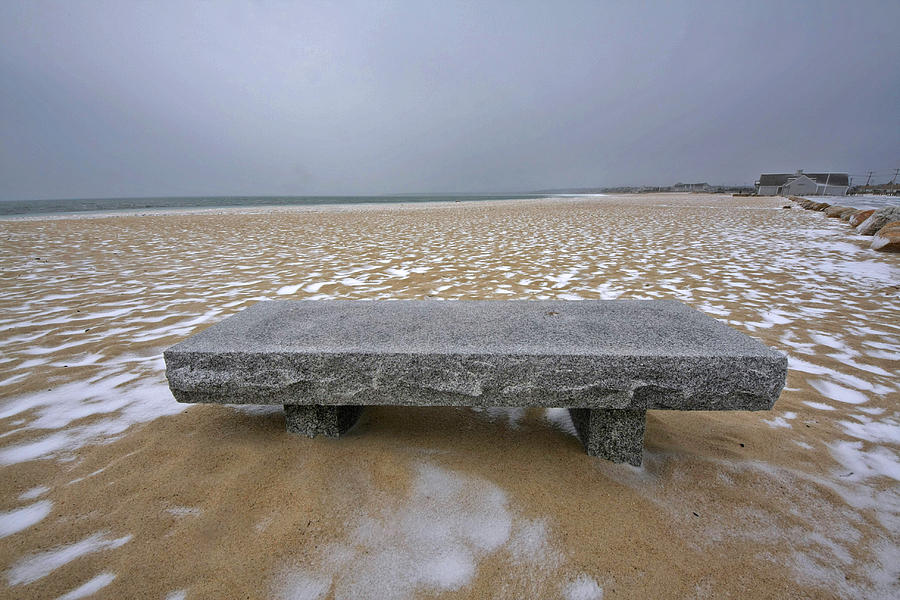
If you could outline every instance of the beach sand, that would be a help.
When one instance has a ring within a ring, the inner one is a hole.
[[[887,598],[900,596],[900,256],[879,254],[844,224],[810,211],[782,210],[783,199],[671,194],[404,206],[234,210],[1,221],[0,374],[0,598],[184,598],[723,598]],[[771,413],[649,411],[643,467],[636,468],[586,456],[562,410],[371,407],[345,439],[310,439],[286,434],[280,407],[179,406],[167,390],[161,353],[166,347],[260,300],[321,298],[568,299],[617,297],[678,299],[790,355],[788,385]]]

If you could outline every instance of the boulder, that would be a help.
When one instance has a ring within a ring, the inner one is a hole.
[[[900,221],[900,206],[889,206],[877,210],[857,227],[857,232],[862,235],[873,235],[889,223],[896,221]]]
[[[839,205],[832,205],[824,211],[826,216],[832,218],[839,218],[841,213],[849,209],[850,207],[843,206]]]
[[[855,212],[850,214],[848,218],[848,222],[852,227],[856,227],[874,213],[876,209],[860,209]]]
[[[844,210],[840,212],[838,216],[841,220],[846,221],[850,218],[848,217],[859,210],[851,207]]]
[[[872,249],[884,252],[900,252],[900,221],[896,221],[886,225],[875,233],[871,245]]]
[[[812,205],[811,209],[817,211],[824,211],[831,206],[830,204],[823,202],[816,202]]]

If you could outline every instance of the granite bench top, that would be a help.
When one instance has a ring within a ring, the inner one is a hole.
[[[169,386],[179,402],[318,405],[556,406],[574,408],[753,410],[770,409],[786,382],[787,356],[680,302],[659,300],[509,301],[370,301],[263,301],[227,318],[164,351]]]

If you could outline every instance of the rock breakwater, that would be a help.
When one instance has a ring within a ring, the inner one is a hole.
[[[823,212],[830,218],[838,218],[855,228],[858,234],[868,236],[874,236],[870,247],[874,250],[885,252],[900,252],[900,205],[887,206],[879,209],[859,209],[837,205],[832,205],[802,197],[791,196],[790,199],[805,209]]]

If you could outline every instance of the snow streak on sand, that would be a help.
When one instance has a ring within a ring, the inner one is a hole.
[[[0,466],[42,458],[69,456],[75,450],[89,443],[109,443],[133,424],[180,412],[184,407],[172,402],[165,384],[158,381],[163,368],[161,358],[156,358],[136,361],[141,368],[133,370],[119,370],[117,375],[102,374],[84,381],[64,384],[39,392],[13,397],[0,408],[0,416],[7,417],[27,413],[34,417],[20,426],[15,431],[36,430],[53,432],[0,448]],[[91,418],[90,422],[76,425],[72,423]],[[110,361],[111,366],[118,361]]]
[[[43,500],[24,507],[5,512],[0,512],[0,539],[23,530],[37,523],[46,517],[50,512],[53,505],[52,501],[47,500]]]
[[[53,571],[74,560],[84,555],[110,549],[118,548],[129,541],[132,536],[128,535],[119,538],[109,539],[107,532],[100,532],[73,544],[60,547],[34,555],[25,557],[13,565],[6,574],[7,580],[10,586],[14,586],[31,583],[48,575]]]
[[[116,575],[112,573],[106,572],[98,575],[77,588],[59,597],[59,600],[77,600],[82,598],[86,598],[96,593],[111,583],[115,579]]]
[[[467,584],[475,574],[477,557],[496,550],[510,537],[512,518],[505,495],[500,489],[486,482],[474,482],[437,467],[421,464],[417,470],[411,496],[398,506],[393,506],[389,498],[378,506],[377,512],[365,514],[350,526],[350,535],[345,543],[328,549],[323,559],[331,567],[328,573],[313,576],[301,575],[299,581],[322,581],[323,596],[334,586],[338,598],[387,597],[412,597],[417,589],[432,591],[456,590]],[[295,597],[290,588],[284,596]]]
[[[374,498],[354,521],[349,524],[345,541],[324,548],[315,563],[318,567],[285,565],[276,585],[276,594],[290,600],[333,597],[337,599],[401,599],[459,590],[468,585],[477,574],[479,561],[489,555],[499,555],[509,570],[519,569],[525,573],[524,581],[517,582],[517,593],[522,597],[536,597],[537,586],[564,562],[564,555],[548,543],[546,523],[518,516],[501,488],[488,481],[470,477],[427,463],[416,464],[410,495],[401,500],[392,497]],[[564,589],[565,598],[602,598],[602,588],[587,575],[580,575]]]
[[[53,525],[49,514],[65,510],[55,494],[66,485],[40,479],[38,465],[76,465],[88,448],[122,439],[136,425],[183,410],[167,390],[161,353],[167,346],[258,301],[270,299],[565,299],[662,298],[682,301],[789,354],[789,385],[773,412],[727,417],[751,427],[776,450],[766,461],[742,459],[726,453],[648,452],[643,470],[598,463],[598,469],[665,508],[711,505],[697,539],[750,539],[772,544],[771,555],[757,559],[790,565],[799,580],[843,596],[898,596],[895,566],[900,563],[900,459],[900,376],[900,264],[895,256],[874,252],[844,224],[809,211],[783,210],[765,200],[675,196],[577,199],[531,204],[426,208],[157,216],[4,222],[0,263],[0,468],[23,470],[0,513],[0,533],[17,542]],[[478,576],[480,563],[502,556],[506,563],[564,560],[566,549],[549,547],[558,514],[524,519],[499,487],[483,479],[425,464],[417,467],[412,495],[372,497],[340,546],[324,550],[316,563],[285,567],[283,591],[296,596],[351,595],[369,582],[400,595],[463,590]],[[75,556],[118,548],[130,538],[99,533],[55,550],[26,544],[13,556],[6,574],[10,586],[41,579]],[[492,409],[478,413],[515,431],[538,426],[573,434],[566,411],[552,408],[531,419],[520,409]],[[726,498],[728,487],[676,486],[697,480],[716,482],[752,481],[778,508],[763,509]],[[126,573],[101,569],[68,592],[72,597],[122,585]],[[568,578],[556,592],[565,597],[600,597],[600,583],[586,576]],[[185,523],[200,520],[204,514],[174,501],[164,509]],[[815,458],[778,465],[779,453],[806,451]],[[272,411],[244,408],[244,413],[264,418]],[[391,555],[393,577],[380,575]],[[417,563],[407,546],[423,553]],[[788,556],[773,548],[787,544]]]
[[[725,541],[743,541],[771,545],[772,550],[758,558],[776,565],[788,564],[801,584],[826,589],[842,598],[895,598],[900,579],[900,553],[895,538],[900,526],[900,496],[897,489],[885,490],[856,483],[885,473],[880,469],[858,468],[856,472],[838,471],[833,477],[812,475],[796,470],[753,461],[730,461],[709,459],[688,461],[682,456],[645,452],[643,467],[637,468],[598,463],[598,468],[614,480],[637,489],[672,515],[673,523],[686,514],[695,517],[690,527],[701,551],[713,551]],[[727,504],[715,499],[739,477],[747,477],[767,493],[785,495],[784,512],[776,512],[754,505],[753,500],[734,495]],[[861,514],[848,513],[846,507],[829,501],[830,494],[836,494],[858,511],[875,511],[884,528],[877,537],[866,560],[857,559],[867,521]],[[675,484],[688,468],[703,483],[686,491]],[[884,449],[863,454],[868,461]],[[777,549],[786,544],[787,553]],[[854,583],[854,579],[865,581],[864,585]]]

